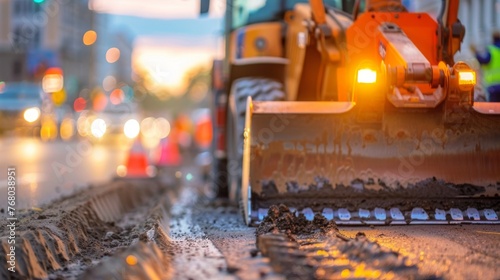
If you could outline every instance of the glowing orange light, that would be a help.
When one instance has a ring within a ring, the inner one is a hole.
[[[371,69],[365,68],[363,69],[358,70],[357,82],[359,83],[368,84],[375,83],[376,81],[377,72]]]
[[[200,148],[205,149],[209,147],[212,141],[212,123],[210,117],[206,117],[202,119],[196,124],[195,137],[196,142]]]
[[[137,259],[136,257],[132,255],[128,255],[126,258],[126,260],[127,264],[132,266],[137,264]]]
[[[78,97],[74,102],[74,108],[75,112],[80,112],[84,110],[86,106],[86,100],[84,98],[80,97]]]
[[[124,99],[124,92],[120,89],[115,89],[111,92],[110,97],[110,102],[115,105],[120,104]]]
[[[462,72],[459,72],[459,84],[462,85],[475,85],[476,83],[476,73],[472,71],[466,71]]]
[[[95,43],[97,39],[97,33],[93,30],[87,30],[83,36],[82,40],[85,45],[91,45]]]
[[[106,96],[102,93],[98,93],[94,98],[93,103],[94,110],[98,111],[102,111],[106,106],[107,104],[107,100]]]
[[[112,63],[117,62],[120,57],[120,50],[117,48],[114,47],[109,49],[108,50],[106,53],[106,60],[108,63]]]

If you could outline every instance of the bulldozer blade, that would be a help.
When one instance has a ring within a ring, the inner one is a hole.
[[[246,224],[258,223],[267,214],[267,210],[271,205],[284,204],[311,219],[318,213],[340,224],[485,223],[499,223],[500,197],[500,103],[477,103],[463,112],[463,118],[455,118],[455,122],[446,122],[442,107],[431,109],[386,109],[379,121],[361,123],[359,115],[363,113],[353,102],[252,102],[249,97],[245,124],[242,181],[242,195]]]

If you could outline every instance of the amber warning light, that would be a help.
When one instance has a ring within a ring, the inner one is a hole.
[[[359,69],[357,75],[357,81],[358,83],[369,84],[374,83],[376,82],[377,72],[371,69],[365,68],[361,69]]]
[[[467,91],[472,90],[476,83],[476,73],[473,71],[469,70],[467,71],[459,71],[458,74],[458,83],[459,89],[463,91]]]
[[[459,85],[475,85],[476,83],[476,73],[472,71],[467,71],[465,72],[459,72]]]

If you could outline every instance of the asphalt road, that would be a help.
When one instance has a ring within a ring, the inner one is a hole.
[[[387,279],[427,279],[488,279],[495,280],[500,279],[500,227],[492,225],[465,225],[461,226],[443,225],[410,225],[406,226],[354,227],[345,226],[339,228],[340,233],[352,239],[360,232],[365,233],[369,244],[378,244],[382,248],[396,253],[406,260],[409,267],[416,267],[416,271],[405,274],[396,273]],[[274,270],[265,264],[270,262],[272,267],[279,266],[279,262],[269,261],[259,256],[255,258],[250,257],[251,251],[255,246],[255,229],[242,226],[240,215],[236,209],[223,207],[205,208],[197,206],[195,211],[201,216],[192,219],[193,224],[202,229],[205,236],[220,252],[224,256],[228,270],[233,272],[240,279],[280,279]],[[317,261],[318,255],[310,258],[305,262],[295,262],[295,266],[299,269],[304,264],[304,269],[318,271],[330,265],[337,257],[328,256],[321,262]],[[375,262],[372,257],[354,252],[342,257],[351,264]],[[194,238],[185,246],[196,247],[195,239],[200,245],[207,242],[205,238]],[[322,279],[311,273],[295,279]],[[321,250],[322,244],[334,242],[327,239],[318,244],[316,250]],[[211,275],[205,279],[218,279],[219,275]],[[308,252],[301,245],[297,252]],[[323,250],[327,252],[333,252],[332,248]],[[308,242],[314,242],[312,237]]]
[[[114,176],[117,166],[125,160],[129,148],[125,145],[105,145],[92,144],[88,141],[83,139],[64,142],[60,140],[51,142],[44,142],[37,138],[4,137],[0,139],[0,194],[0,208],[6,208],[7,200],[2,198],[7,197],[7,168],[16,167],[17,194],[16,209],[39,207],[63,195],[70,194],[75,190],[92,183],[96,184],[108,181]]]
[[[211,202],[202,195],[207,193],[195,166],[183,170],[183,174],[195,174],[184,180],[184,190],[172,208],[168,232],[172,257],[173,279],[285,279],[287,270],[280,274],[276,268],[283,267],[284,263],[256,252],[256,241],[255,228],[246,227],[237,208],[222,202]],[[413,225],[407,226],[339,227],[339,232],[353,241],[359,232],[365,233],[367,241],[363,247],[371,248],[376,244],[399,255],[406,260],[404,264],[417,271],[410,271],[410,278],[424,279],[428,276],[432,279],[500,279],[500,226],[490,225],[432,225],[424,226]],[[17,201],[20,207],[37,207],[92,182],[106,182],[114,175],[116,166],[122,163],[127,154],[128,146],[106,145],[92,145],[84,140],[68,142],[44,142],[31,138],[1,138],[0,143],[0,192],[6,192],[7,175],[5,171],[10,166],[15,166],[17,171],[18,190]],[[311,246],[323,255],[308,256],[305,260],[294,262],[294,269],[313,272],[302,279],[321,279],[317,273],[335,267],[338,249],[345,247],[343,241],[331,240],[324,236],[316,240],[312,239],[298,247],[297,251],[289,254],[293,257],[311,254]],[[346,251],[340,260],[356,268],[359,263],[376,264],[378,259],[372,255]],[[406,279],[407,275],[394,270],[394,279]],[[6,207],[4,196],[0,195],[0,208]],[[129,233],[125,229],[123,238],[128,238]]]
[[[420,273],[431,275],[441,276],[445,279],[500,279],[500,226],[496,225],[429,225],[425,226],[419,225],[409,226],[392,226],[372,228],[353,228],[348,227],[340,229],[342,233],[350,237],[354,237],[360,231],[366,234],[368,239],[405,256],[414,264],[418,266]]]

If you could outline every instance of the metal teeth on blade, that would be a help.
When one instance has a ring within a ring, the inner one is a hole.
[[[466,210],[467,216],[470,220],[480,221],[480,215],[478,210],[474,208],[469,208]]]
[[[418,207],[414,208],[413,208],[410,214],[411,221],[410,224],[419,224],[438,223],[442,223],[444,222],[434,221],[429,221],[429,216],[426,211],[422,208]]]
[[[322,214],[326,219],[330,221],[334,219],[334,214],[333,209],[329,208],[324,208],[322,212]]]
[[[381,221],[385,221],[387,216],[386,211],[384,209],[380,208],[375,208],[374,211],[374,215],[377,220]]]
[[[452,220],[459,221],[463,221],[463,214],[461,210],[456,208],[451,208],[449,212],[450,216],[451,216]]]
[[[425,210],[421,208],[417,207],[418,208],[413,208],[411,212],[411,219],[414,220],[428,220],[429,218],[429,216]]]
[[[404,221],[404,216],[400,209],[396,208],[391,208],[390,211],[391,218],[394,220],[397,220]]]
[[[470,207],[464,210],[456,208],[451,208],[447,211],[442,209],[437,208],[429,212],[420,207],[416,207],[409,211],[402,211],[396,207],[391,208],[388,210],[381,208],[377,208],[370,210],[361,208],[356,211],[350,211],[345,208],[323,208],[319,213],[308,207],[303,209],[289,208],[291,212],[298,216],[302,213],[309,222],[313,220],[316,213],[320,214],[328,220],[332,220],[341,225],[361,225],[365,224],[376,225],[391,224],[395,225],[410,224],[458,224],[462,223],[491,224],[500,224],[499,213],[492,209],[486,209],[480,210]],[[252,217],[257,218],[260,222],[267,216],[268,208],[260,208],[253,212]]]
[[[488,221],[499,221],[498,216],[494,210],[490,209],[486,209],[482,211],[485,217]]]
[[[363,209],[359,209],[358,213],[359,217],[359,218],[364,219],[369,219],[371,217],[370,212],[369,210]]]
[[[348,210],[344,208],[340,208],[339,210],[338,208],[338,216],[340,220],[345,221],[349,221],[351,219],[351,215],[349,211]]]
[[[302,210],[302,212],[307,220],[310,221],[312,221],[314,219],[314,215],[315,215],[312,209],[310,208],[306,208]]]
[[[446,213],[447,215],[446,211],[437,208],[436,210],[435,208],[435,211],[434,218],[439,221],[446,221]]]

